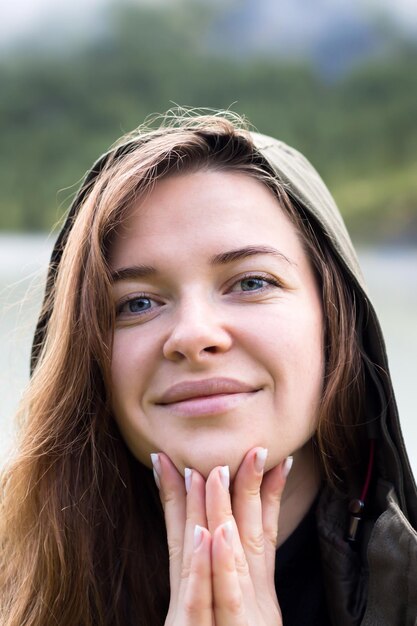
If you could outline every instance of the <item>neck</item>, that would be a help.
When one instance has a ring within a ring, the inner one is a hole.
[[[294,463],[289,475],[281,501],[279,523],[277,547],[279,547],[292,533],[307,513],[315,499],[319,491],[321,480],[318,462],[313,450],[313,446],[310,440],[306,445],[294,454]]]

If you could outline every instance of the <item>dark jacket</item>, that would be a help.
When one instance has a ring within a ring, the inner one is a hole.
[[[302,155],[283,143],[269,137],[252,133],[255,146],[273,169],[290,194],[319,225],[345,271],[347,280],[351,280],[368,313],[363,330],[364,349],[374,366],[368,373],[367,404],[369,408],[369,437],[376,441],[372,500],[367,506],[373,513],[361,522],[360,537],[354,550],[346,539],[346,521],[355,524],[357,515],[348,513],[350,497],[338,495],[329,487],[322,492],[317,511],[317,521],[325,586],[329,613],[334,626],[417,626],[417,492],[401,432],[382,334],[376,315],[368,297],[358,261],[342,219],[332,197],[316,171]],[[88,190],[89,184],[103,167],[109,154],[120,156],[129,151],[132,139],[100,158],[88,174],[73,204],[53,251],[48,279],[47,293],[52,285],[69,230],[82,200]],[[41,317],[36,331],[31,365],[35,365],[48,320]],[[358,493],[351,496],[358,498]]]

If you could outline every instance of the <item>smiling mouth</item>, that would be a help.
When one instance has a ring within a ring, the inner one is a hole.
[[[223,413],[237,406],[242,402],[254,396],[261,388],[252,386],[238,380],[223,378],[216,378],[212,379],[199,381],[186,381],[175,385],[169,388],[160,398],[155,404],[159,406],[166,407],[176,414],[188,416],[194,416]]]
[[[259,390],[259,388],[240,381],[228,378],[214,378],[210,379],[197,381],[185,381],[174,385],[164,392],[155,404],[166,405],[191,400],[197,398],[205,398],[215,396],[229,395],[251,393]]]

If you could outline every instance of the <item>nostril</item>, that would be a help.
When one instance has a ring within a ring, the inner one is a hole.
[[[216,353],[218,349],[216,346],[210,346],[205,348],[204,347],[204,351],[210,353]]]

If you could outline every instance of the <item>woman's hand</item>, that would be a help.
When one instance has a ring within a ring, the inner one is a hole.
[[[229,492],[228,468],[217,467],[212,470],[206,482],[197,471],[186,472],[186,489],[183,479],[167,456],[161,453],[154,458],[166,520],[170,562],[171,601],[165,626],[280,626],[282,622],[274,584],[275,555],[280,501],[290,464],[285,461],[262,476],[267,451],[261,448],[254,448],[247,453],[235,477],[232,498]]]

